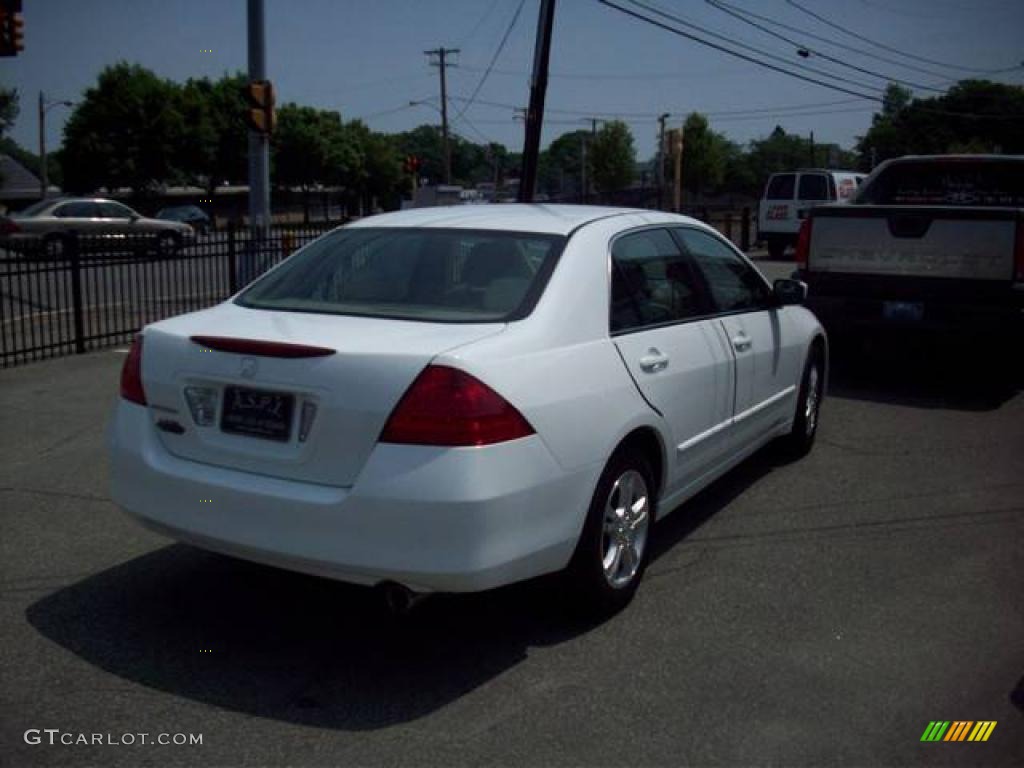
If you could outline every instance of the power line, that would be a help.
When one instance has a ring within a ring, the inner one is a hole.
[[[675,72],[640,73],[625,74],[621,73],[559,73],[553,72],[548,75],[552,79],[580,80],[591,81],[623,80],[627,81],[634,80],[683,80],[699,78],[706,79],[721,75],[736,75],[747,70],[735,70],[727,72],[702,72],[698,73],[690,72],[685,73]],[[530,72],[526,70],[514,70],[498,68],[493,68],[491,74],[511,76],[529,76]],[[483,68],[460,63],[460,69],[470,72],[484,72]]]
[[[907,58],[926,63],[951,69],[986,74],[997,74],[1017,70],[1020,66],[998,69],[987,69],[977,68],[937,61],[906,52],[899,49],[871,39],[837,24],[792,0],[785,0],[788,4],[800,11],[826,25],[849,36],[867,43],[881,49],[886,50]]]
[[[771,36],[781,40],[802,50],[834,63],[874,77],[901,84],[922,90],[937,92],[943,92],[943,89],[897,78],[893,76],[867,69],[812,48],[807,45],[794,40],[752,20],[747,18],[714,0],[704,0],[707,4],[724,13]]]
[[[845,87],[807,76],[761,60],[741,52],[735,51],[692,34],[668,25],[618,5],[610,0],[597,0],[598,2],[622,13],[703,45],[762,67],[808,82],[836,91],[866,99],[881,101],[879,97],[855,91]]]
[[[804,36],[849,52],[896,66],[940,78],[946,78],[947,74],[934,71],[865,51],[862,47],[858,47],[846,44],[840,41],[789,25],[740,7],[727,3],[722,0],[716,0],[717,4],[727,7],[736,12],[759,20],[776,27],[800,34]]]
[[[809,72],[864,89],[875,91],[880,94],[884,91],[876,86],[847,78],[828,71],[805,65],[792,63],[786,58],[744,43],[738,42],[728,36],[720,34],[638,0],[626,0],[632,4],[670,21],[727,43],[757,54],[771,60],[777,61],[800,70]],[[763,65],[765,62],[757,61]],[[650,18],[645,19],[650,22]]]
[[[525,4],[525,0],[521,0],[488,66],[480,79],[471,95],[462,108],[455,119],[461,118],[465,112],[472,104],[490,75],[492,70],[519,18],[521,12]]]
[[[502,0],[493,0],[483,15],[479,19],[470,32],[460,41],[459,46],[460,47],[464,46],[469,40],[473,38],[490,16]]]

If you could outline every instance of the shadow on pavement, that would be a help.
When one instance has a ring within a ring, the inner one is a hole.
[[[963,337],[953,339],[904,331],[891,331],[842,336],[831,340],[830,396],[925,408],[977,411],[996,410],[1024,388],[1024,367],[1017,349],[1011,344],[1001,344],[993,340]]]
[[[32,604],[26,611],[28,622],[44,636],[93,665],[138,684],[233,711],[312,726],[348,730],[367,730],[415,720],[452,702],[525,660],[530,647],[561,644],[599,625],[575,616],[555,577],[547,577],[475,595],[436,595],[400,620],[388,615],[375,591],[219,556],[175,543],[70,585]],[[754,456],[658,524],[652,556],[661,556],[779,463],[775,452],[769,449]]]

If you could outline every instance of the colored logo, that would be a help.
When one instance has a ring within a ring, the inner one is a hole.
[[[997,721],[930,721],[920,740],[924,742],[950,741],[961,742],[965,741],[978,742],[987,741],[997,724]]]

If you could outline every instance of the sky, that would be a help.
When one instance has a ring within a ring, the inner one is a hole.
[[[265,0],[268,75],[274,81],[279,100],[340,111],[344,119],[362,118],[372,129],[391,133],[439,121],[439,78],[424,51],[442,46],[461,49],[448,73],[452,131],[473,141],[493,140],[520,151],[524,128],[514,109],[527,104],[540,0]],[[630,124],[641,159],[654,154],[658,114],[669,113],[668,127],[679,125],[692,110],[707,113],[712,127],[740,143],[768,135],[775,126],[849,148],[867,129],[877,102],[771,71],[632,18],[594,0],[557,0],[543,145],[565,132],[592,125],[589,118],[621,118]],[[794,46],[732,18],[705,0],[641,0],[646,9],[627,0],[613,2],[682,29],[655,12],[670,14],[721,36],[714,41],[764,60],[747,45],[781,58],[773,62],[785,68],[814,67],[827,74],[802,73],[857,93],[877,96],[887,80],[833,63],[819,53],[887,77],[938,88],[963,77],[978,76],[1024,85],[1024,69],[990,76],[973,72],[1019,66],[1024,60],[1024,0],[721,0],[795,30],[768,27],[813,50],[807,59],[799,57]],[[11,135],[25,148],[38,150],[37,98],[42,90],[48,99],[77,100],[104,67],[120,60],[138,63],[174,81],[246,70],[246,0],[24,0],[25,51],[15,58],[0,59],[0,84],[19,89],[22,111]],[[69,109],[58,105],[47,112],[47,146],[58,148]],[[848,31],[886,47],[875,47],[801,11],[794,2]],[[488,77],[483,76],[506,34],[507,38]],[[913,88],[916,95],[935,95],[926,89]]]

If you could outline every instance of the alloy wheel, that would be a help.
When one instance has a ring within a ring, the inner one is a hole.
[[[610,488],[606,502],[601,541],[602,566],[605,579],[612,588],[619,589],[628,586],[636,576],[644,556],[650,524],[650,498],[646,482],[642,474],[634,469],[629,469],[617,478]]]

